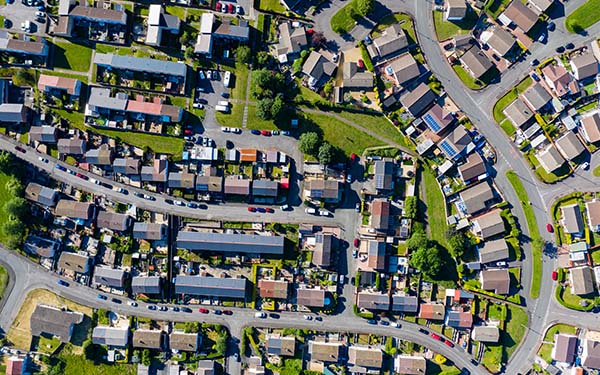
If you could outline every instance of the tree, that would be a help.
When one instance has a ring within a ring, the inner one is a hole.
[[[319,161],[322,165],[326,165],[330,164],[333,156],[333,149],[332,147],[329,143],[325,142],[319,147],[318,153],[318,157]]]
[[[184,58],[187,60],[192,60],[194,57],[194,48],[190,46],[189,46],[185,49],[184,54]]]
[[[256,61],[257,59],[257,64],[262,67],[266,67],[271,65],[273,61],[272,59],[273,59],[272,55],[265,51],[261,51],[257,53]]]
[[[292,65],[292,69],[294,74],[299,74],[302,70],[303,65],[303,61],[300,59],[295,59]]]
[[[223,355],[226,353],[227,347],[227,337],[226,335],[222,335],[217,338],[215,345],[215,349],[218,354]]]
[[[13,77],[13,83],[17,86],[33,86],[35,83],[35,79],[33,75],[30,70],[22,70],[22,69],[17,71],[15,75]]]
[[[22,196],[23,192],[23,186],[20,180],[14,177],[12,177],[6,182],[5,186],[6,190],[13,196]]]
[[[463,257],[465,250],[468,246],[468,241],[465,235],[460,232],[458,232],[451,235],[448,239],[448,244],[449,250],[452,256],[457,259]]]
[[[357,7],[357,11],[362,17],[366,16],[373,11],[375,3],[375,0],[357,0],[357,4],[356,9]]]
[[[320,139],[317,133],[313,132],[307,132],[300,135],[298,146],[300,151],[306,154],[315,155],[319,149]]]
[[[312,33],[312,35],[311,39],[312,45],[316,48],[324,47],[327,42],[327,40],[323,33],[319,31]]]
[[[417,200],[416,196],[410,196],[405,199],[404,206],[404,215],[408,218],[413,219],[416,217],[417,211]]]
[[[151,354],[149,349],[144,349],[142,352],[142,361],[141,359],[142,364],[146,366],[150,366],[151,362]]]
[[[256,113],[259,118],[265,120],[271,119],[272,117],[272,112],[271,112],[273,104],[273,99],[266,97],[261,99],[258,102]]]
[[[191,34],[187,31],[184,31],[180,38],[179,37],[180,44],[184,46],[191,42],[192,40]]]
[[[438,244],[432,243],[427,246],[421,247],[412,253],[409,263],[410,266],[419,270],[425,277],[432,278],[438,275],[443,266],[442,255]]]
[[[276,118],[281,115],[281,114],[285,108],[285,105],[282,94],[278,95],[277,96],[273,102],[271,108],[271,118]]]
[[[247,64],[251,61],[252,56],[252,52],[250,48],[250,47],[244,45],[237,48],[235,52],[235,58],[236,62],[240,63]]]
[[[6,202],[4,206],[4,212],[8,215],[14,218],[21,219],[27,212],[28,208],[27,203],[25,199],[20,197],[14,197]]]
[[[416,230],[415,231],[413,227],[413,232],[411,236],[406,242],[408,249],[412,250],[416,250],[420,248],[426,248],[428,245],[429,241],[424,231],[420,231]]]
[[[4,173],[8,173],[12,168],[13,164],[13,159],[12,154],[9,153],[5,151],[1,151],[3,152],[0,152],[0,171]]]
[[[333,83],[330,81],[328,81],[324,86],[323,90],[326,97],[329,97],[333,91]]]
[[[18,220],[9,220],[3,224],[2,229],[3,233],[7,236],[12,237],[23,237],[25,232],[25,225],[22,221]]]

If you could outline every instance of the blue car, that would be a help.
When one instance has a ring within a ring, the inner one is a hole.
[[[280,133],[285,136],[289,136],[290,135],[290,131],[285,130]]]
[[[67,282],[62,280],[58,280],[58,285],[67,287],[69,286],[69,282],[68,284]]]
[[[256,210],[257,212],[262,213],[266,213],[266,209],[261,207],[257,207]]]
[[[377,323],[377,321],[373,319],[369,319],[368,321],[367,319],[367,323],[372,325],[376,325]]]
[[[190,208],[196,208],[198,207],[196,203],[190,202],[188,204],[187,202],[187,207]]]
[[[67,171],[67,170],[66,168],[62,166],[57,164],[56,167],[56,169],[63,171]]]
[[[255,135],[261,135],[261,132],[258,130],[254,129],[250,131],[252,132],[251,133]]]
[[[103,300],[107,300],[107,297],[101,294],[99,294],[98,293],[97,298]]]

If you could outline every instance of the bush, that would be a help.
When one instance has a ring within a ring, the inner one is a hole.
[[[371,72],[375,71],[374,70],[374,66],[365,44],[363,41],[359,41],[359,46],[361,50],[361,54],[365,67],[365,69]]]

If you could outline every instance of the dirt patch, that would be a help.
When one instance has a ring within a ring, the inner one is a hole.
[[[86,337],[91,325],[92,309],[61,297],[45,289],[35,289],[28,294],[21,307],[7,335],[7,339],[17,348],[25,350],[29,350],[31,345],[32,339],[30,331],[30,318],[37,304],[44,304],[59,307],[66,306],[69,310],[78,311],[85,315],[83,322],[74,328],[73,337],[72,341],[74,345],[81,346]],[[76,352],[78,348],[74,348]]]

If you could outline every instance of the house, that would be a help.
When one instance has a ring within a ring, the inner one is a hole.
[[[478,236],[484,240],[486,240],[497,235],[505,233],[505,225],[501,215],[501,209],[495,209],[487,213],[480,215],[473,219],[473,232]]]
[[[381,35],[373,40],[373,43],[367,47],[367,49],[372,59],[376,62],[392,58],[407,50],[409,45],[407,36],[399,23],[395,23],[385,29]]]
[[[97,265],[94,270],[94,283],[100,285],[107,286],[107,287],[120,289],[124,287],[126,275],[125,271],[120,269],[114,269],[109,267]]]
[[[552,349],[551,356],[554,361],[562,363],[571,364],[575,361],[577,350],[577,346],[578,339],[576,335],[557,333],[554,338],[554,345]]]
[[[197,352],[199,347],[200,337],[197,332],[195,333],[187,333],[175,331],[169,335],[169,346],[172,351],[176,351],[178,352],[182,351],[189,352]]]
[[[223,189],[223,178],[219,176],[196,176],[196,189],[198,192],[207,193],[205,192],[216,194],[221,194]]]
[[[351,345],[348,350],[348,363],[358,369],[348,368],[353,373],[369,373],[373,370],[380,371],[383,364],[383,354],[380,348],[376,348],[358,345]]]
[[[90,23],[95,23],[101,25],[108,23],[111,24],[127,25],[127,14],[125,10],[107,9],[103,7],[99,8],[91,6],[75,5],[69,12],[70,19],[74,21],[86,21]]]
[[[522,93],[519,96],[522,101],[529,106],[530,109],[534,111],[539,111],[546,107],[551,101],[552,97],[548,91],[540,84],[536,82],[533,84]]]
[[[597,369],[600,368],[600,342],[594,340],[586,337],[583,341],[583,350],[581,356],[581,365],[589,368],[593,368]]]
[[[340,358],[342,354],[342,343],[338,342],[321,342],[310,340],[308,344],[308,352],[310,356],[311,361],[319,361],[329,363],[337,363]]]
[[[528,33],[538,21],[538,17],[536,13],[525,5],[521,0],[513,0],[503,13],[502,16],[509,20],[518,27],[525,33]]]
[[[553,89],[556,95],[561,98],[567,95],[576,95],[580,92],[578,84],[563,66],[556,64],[548,64],[541,69],[545,81],[549,87]]]
[[[474,78],[479,79],[489,71],[494,65],[483,52],[479,47],[473,46],[468,50],[460,56],[460,60],[463,66]]]
[[[42,258],[54,258],[56,252],[60,249],[61,245],[60,242],[37,236],[33,235],[28,235],[23,245],[23,249],[27,252],[38,256]]]
[[[575,57],[570,60],[570,64],[574,77],[578,80],[584,80],[588,78],[594,77],[598,74],[599,70],[598,66],[598,62],[596,58],[592,52],[586,52]]]
[[[133,239],[152,240],[162,240],[166,238],[167,232],[167,226],[164,224],[157,223],[139,222],[135,222],[133,226]]]
[[[444,320],[445,314],[445,306],[440,303],[431,302],[433,303],[421,303],[419,309],[419,318],[424,319],[438,321]]]
[[[294,27],[290,21],[285,21],[278,24],[279,37],[278,41],[274,48],[275,56],[281,64],[288,62],[308,46],[308,43],[304,26]]]
[[[232,23],[230,19],[223,19],[222,21],[213,32],[212,35],[215,39],[224,39],[226,43],[228,42],[235,41],[243,43],[247,43],[249,40],[250,32],[250,28],[248,22],[242,18],[237,24]]]
[[[60,199],[55,208],[55,216],[61,216],[68,217],[74,219],[80,219],[85,221],[93,218],[95,213],[95,206],[93,203],[85,202],[72,201],[64,199]]]
[[[174,37],[179,34],[180,26],[180,20],[177,16],[166,14],[164,13],[162,5],[158,4],[150,4],[147,21],[146,44],[154,46],[160,46],[162,43],[163,32],[171,33]]]
[[[445,323],[448,326],[457,329],[470,329],[472,325],[473,321],[473,314],[469,311],[462,311],[452,310],[447,312]]]
[[[26,186],[24,194],[25,198],[43,206],[50,207],[54,207],[59,197],[59,195],[57,191],[41,185],[31,182]]]
[[[260,279],[258,283],[259,296],[262,298],[283,299],[287,299],[288,295],[289,287],[289,282],[284,280],[276,280]]]
[[[93,258],[85,255],[81,255],[76,253],[72,253],[63,251],[60,256],[58,265],[58,269],[66,270],[76,272],[74,273],[87,274],[90,270],[90,266],[93,262]]]
[[[265,180],[254,180],[252,184],[252,193],[253,197],[277,198],[278,192],[278,187],[279,185],[277,181]]]
[[[110,229],[116,231],[126,231],[131,225],[133,218],[127,214],[122,214],[113,212],[103,211],[99,211],[96,221],[99,228],[103,228]]]
[[[305,185],[305,194],[308,198],[318,200],[324,201],[326,203],[339,203],[341,200],[342,191],[339,187],[339,182],[336,180],[327,180],[317,179],[315,180],[309,180]]]
[[[390,213],[391,207],[390,202],[386,199],[375,199],[371,204],[370,209],[371,213],[370,220],[370,227],[378,231],[385,232],[389,229],[390,225]]]
[[[385,270],[386,250],[386,244],[384,241],[372,240],[368,240],[367,245],[367,267],[373,270]]]
[[[509,258],[509,249],[507,244],[505,240],[501,238],[501,239],[486,241],[482,244],[484,245],[479,248],[479,259],[481,263],[488,263],[505,260]]]
[[[197,371],[197,375],[215,375],[216,373],[215,365],[215,361],[213,360],[199,360],[198,363]]]
[[[224,194],[229,195],[236,195],[249,196],[250,192],[250,180],[238,178],[234,176],[234,177],[229,176],[225,178],[224,183]]]
[[[321,289],[316,289],[300,288],[296,290],[296,304],[299,305],[309,307],[325,307],[325,291]]]
[[[418,309],[418,297],[414,296],[408,296],[401,292],[403,294],[396,294],[392,295],[392,302],[391,309],[393,312],[410,313],[416,313]]]
[[[458,171],[461,178],[466,185],[479,181],[483,178],[487,177],[487,170],[486,165],[484,161],[478,152],[472,152],[467,158],[465,163],[458,166]]]
[[[394,189],[394,181],[393,176],[395,167],[394,162],[386,160],[377,160],[374,164],[374,171],[375,187],[378,192],[384,194]]]
[[[561,223],[563,226],[566,234],[567,233],[578,237],[582,237],[584,226],[583,219],[578,203],[569,205],[561,206],[561,217],[562,215]]]
[[[480,37],[483,43],[486,43],[498,56],[503,57],[507,56],[513,49],[516,43],[516,39],[512,34],[501,27],[497,26],[498,27],[492,27],[482,32]]]
[[[161,293],[162,289],[162,278],[159,276],[137,276],[132,278],[131,287],[132,293],[136,294],[153,295],[157,295]]]
[[[444,302],[446,306],[450,307],[456,305],[466,304],[470,304],[475,297],[475,295],[464,290],[460,289],[445,289],[445,297]]]
[[[529,122],[534,116],[533,112],[521,99],[517,98],[511,103],[503,110],[504,115],[509,119],[514,126],[520,128],[529,123]]]
[[[331,233],[322,234],[324,233],[319,233],[315,235],[315,243],[311,263],[316,266],[321,267],[329,267],[331,264],[331,256],[334,244],[335,237]]]
[[[2,103],[0,106],[0,123],[22,124],[28,122],[28,115],[29,111],[27,107],[22,104],[6,103]]]
[[[594,278],[592,273],[592,269],[588,266],[580,266],[580,267],[569,268],[569,277],[571,293],[578,295],[586,295],[590,294],[594,292]]]
[[[99,148],[95,149],[88,150],[84,155],[86,163],[95,165],[104,166],[111,166],[114,158],[113,150],[106,144],[102,144]]]
[[[186,189],[195,189],[195,179],[196,175],[194,173],[182,172],[170,172],[168,175],[168,184],[169,188]]]
[[[544,149],[536,154],[537,159],[546,172],[551,173],[555,171],[561,167],[565,162],[560,153],[554,145],[550,144]]]
[[[444,17],[446,21],[460,21],[464,19],[466,15],[468,10],[468,6],[465,0],[448,0],[446,8],[444,13]]]
[[[600,232],[600,201],[590,201],[585,203],[588,222],[590,229],[594,232]]]
[[[65,343],[70,342],[73,332],[75,326],[83,322],[84,316],[81,312],[64,310],[56,307],[42,304],[37,304],[30,318],[30,330],[31,336],[48,336],[57,338],[60,342]]]
[[[495,200],[495,194],[488,182],[483,182],[463,190],[459,193],[460,197],[464,204],[466,214],[473,215],[489,207]]]
[[[208,58],[212,57],[212,53],[213,41],[212,33],[215,19],[215,14],[211,12],[204,12],[201,16],[200,24],[200,28],[194,48],[194,53],[203,55]]]
[[[128,157],[123,158],[115,158],[112,164],[113,172],[128,175],[136,175],[140,173],[141,167],[141,160],[136,158]]]
[[[129,340],[129,327],[117,327],[103,326],[99,325],[94,328],[92,334],[92,342],[97,345],[104,345],[113,348],[124,348],[128,346]]]
[[[68,155],[84,155],[86,148],[86,142],[84,139],[76,138],[60,138],[57,143],[57,147],[59,154]]]
[[[196,232],[180,230],[177,236],[177,247],[180,248],[195,251],[232,253],[259,254],[283,254],[284,250],[284,237],[271,235],[259,235],[236,233],[226,233]]]
[[[179,275],[175,277],[175,290],[176,294],[213,298],[236,299],[246,300],[246,296],[248,287],[248,281],[244,278],[228,278],[204,276],[197,276]]]
[[[390,296],[386,293],[365,291],[357,292],[356,304],[358,308],[370,310],[382,310],[386,311],[390,309]]]
[[[573,131],[568,131],[557,139],[555,141],[556,148],[557,148],[564,158],[570,161],[576,158],[583,153],[586,149],[577,136]]]
[[[582,135],[587,142],[591,143],[595,143],[600,141],[600,112],[595,112],[593,113],[582,116],[580,129]]]
[[[487,343],[498,343],[500,336],[500,332],[498,326],[477,326],[472,328],[471,336],[472,340]]]
[[[504,295],[509,294],[510,288],[510,275],[508,269],[487,269],[481,271],[480,274],[481,289],[489,291],[493,291],[495,294]]]
[[[302,72],[309,78],[308,85],[312,88],[318,88],[332,77],[333,73],[337,67],[336,64],[330,61],[321,54],[315,51],[311,51],[302,68]]]
[[[38,58],[43,60],[41,65],[45,65],[49,51],[49,47],[45,37],[40,37],[35,40],[20,34],[16,34],[18,38],[13,38],[13,36],[3,31],[0,35],[0,52],[10,55],[17,56],[21,58]]]
[[[455,160],[469,153],[474,147],[471,136],[466,128],[462,125],[458,125],[457,127],[438,143],[438,146],[447,158],[451,160]]]
[[[35,142],[53,144],[57,143],[57,137],[56,135],[57,131],[56,127],[43,125],[41,126],[31,126],[28,137],[28,143],[31,144]]]
[[[282,336],[278,334],[271,334],[267,336],[266,343],[267,353],[270,355],[285,356],[294,357],[295,353],[296,340],[294,336]]]
[[[72,97],[78,98],[81,92],[82,82],[78,79],[63,77],[55,76],[44,74],[40,74],[37,85],[38,89],[39,90],[48,94],[56,96],[61,96],[62,94],[66,94]]]
[[[132,344],[134,348],[161,350],[164,348],[165,335],[162,330],[138,329],[133,332],[133,337]]]
[[[438,104],[436,103],[421,117],[422,121],[426,124],[429,130],[435,134],[439,135],[445,132],[454,121],[455,119],[453,115]]]
[[[152,166],[142,166],[140,176],[142,181],[149,182],[167,182],[168,176],[168,161],[165,159],[154,159]]]
[[[5,375],[22,375],[27,374],[26,369],[27,371],[28,357],[26,356],[24,357],[12,356],[6,360],[5,367]]]
[[[427,110],[433,105],[437,98],[434,92],[425,83],[421,83],[418,87],[411,91],[404,94],[400,97],[400,102],[412,116],[417,117],[419,116]]]
[[[343,87],[347,89],[355,89],[353,90],[362,89],[369,90],[373,88],[374,77],[372,73],[366,70],[360,71],[356,62],[346,61],[343,66]]]
[[[414,375],[422,375],[426,373],[426,360],[423,356],[418,356],[406,355],[402,354],[395,357],[394,362],[394,372],[399,374]]]
[[[528,0],[529,4],[531,5],[541,13],[545,12],[554,4],[554,0]]]
[[[393,78],[399,86],[416,79],[421,75],[419,65],[414,58],[410,53],[405,53],[396,58],[387,65],[385,66],[384,70],[385,74]]]

